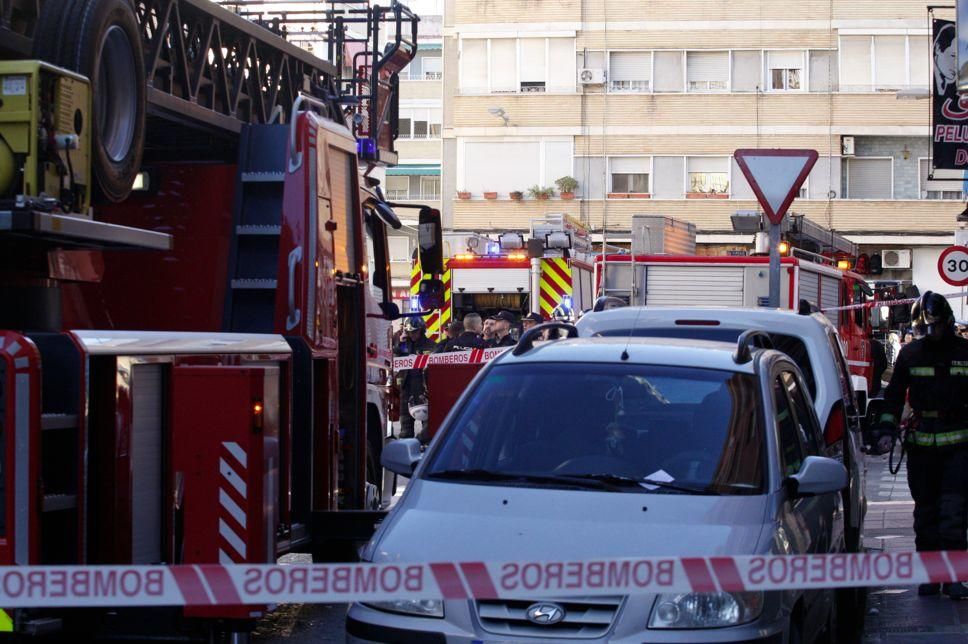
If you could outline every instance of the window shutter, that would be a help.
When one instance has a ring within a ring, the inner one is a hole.
[[[733,51],[732,87],[733,91],[740,92],[751,92],[756,91],[761,82],[761,55],[759,51]]]
[[[517,43],[516,39],[503,38],[490,40],[490,58],[491,90],[497,92],[514,92],[518,91],[516,75],[517,67]]]
[[[909,36],[910,59],[909,63],[910,69],[910,84],[917,86],[926,86],[929,84],[930,72],[930,64],[929,57],[930,49],[929,38],[926,36]]]
[[[410,261],[409,237],[404,236],[391,235],[387,237],[389,253],[391,261]]]
[[[442,59],[439,57],[426,57],[422,59],[421,78],[426,78],[426,74],[440,74],[442,70]]]
[[[538,174],[540,163],[540,145],[537,141],[525,142],[477,142],[465,142],[464,161],[464,189],[479,193],[485,190],[496,191],[506,194],[515,190],[523,190],[540,182]]]
[[[729,74],[728,58],[728,52],[687,52],[687,74],[689,82],[697,81],[702,82],[709,81],[727,83]]]
[[[464,39],[461,45],[461,86],[462,90],[473,92],[482,92],[487,90],[487,41],[482,39]]]
[[[604,181],[604,157],[575,157],[574,162],[574,176],[579,181],[578,193],[583,199],[601,199],[605,198]]]
[[[544,143],[544,169],[545,175],[542,180],[541,185],[545,187],[553,187],[556,180],[562,177],[570,175],[573,167],[572,152],[572,143],[569,141],[548,141]]]
[[[875,84],[878,88],[907,86],[906,36],[874,36],[875,58]]]
[[[835,52],[823,51],[811,51],[809,57],[809,83],[810,91],[815,92],[831,92],[837,90],[838,80],[837,60],[835,56]]]
[[[688,168],[688,172],[724,173],[728,173],[729,163],[729,157],[690,157],[687,164]]]
[[[803,69],[803,59],[802,52],[798,51],[770,51],[767,55],[769,69]]]
[[[683,51],[664,51],[655,53],[655,61],[654,65],[655,75],[653,86],[656,91],[683,92]]]
[[[649,174],[649,157],[611,157],[609,161],[610,172],[614,174]]]
[[[548,76],[547,85],[549,89],[560,91],[573,91],[575,87],[576,70],[575,65],[576,58],[575,53],[575,40],[571,38],[550,38],[548,42]]]
[[[871,40],[870,36],[841,36],[840,41],[840,55],[841,91],[864,91],[869,90],[872,84],[871,51],[870,52]]]
[[[921,179],[920,188],[923,198],[926,191],[950,192],[961,192],[963,185],[963,178],[964,172],[960,170],[940,169],[934,169],[934,180],[929,180],[930,168],[930,159],[920,159],[920,169]]]
[[[542,38],[527,38],[520,40],[520,49],[521,63],[520,80],[522,83],[527,82],[546,82],[546,67],[545,63],[546,53],[546,39]]]
[[[684,195],[684,157],[654,157],[653,162],[653,197],[660,199],[681,199]]]
[[[752,200],[756,199],[755,195],[752,189],[735,160],[731,158],[732,175],[734,179],[731,188],[731,197],[734,199],[747,199]]]
[[[892,199],[892,159],[873,159],[853,158],[848,160],[848,191],[847,198],[852,199]]]
[[[651,79],[651,54],[647,52],[610,52],[609,81],[647,81]]]

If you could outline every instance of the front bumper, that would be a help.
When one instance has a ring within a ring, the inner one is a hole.
[[[610,642],[617,644],[640,644],[646,642],[686,644],[740,642],[756,642],[766,644],[782,644],[787,641],[788,621],[778,602],[769,601],[764,613],[758,620],[742,626],[701,630],[655,630],[646,628],[655,596],[626,598],[607,632],[599,638],[549,636],[549,638],[488,632],[481,626],[474,601],[446,601],[444,618],[428,618],[384,612],[359,604],[353,604],[349,610],[346,623],[347,642],[358,644],[377,642],[388,642],[444,644],[509,644],[513,642],[564,642],[573,641],[579,644]]]

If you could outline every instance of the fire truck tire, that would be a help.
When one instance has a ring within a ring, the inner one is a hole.
[[[92,166],[97,192],[102,200],[117,202],[126,198],[140,169],[144,143],[146,100],[145,74],[141,36],[133,8],[128,0],[69,0],[64,3],[49,1],[44,4],[36,31],[34,54],[39,58],[75,71],[89,78],[91,82],[93,107]]]

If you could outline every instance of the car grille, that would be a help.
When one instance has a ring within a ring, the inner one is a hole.
[[[482,600],[477,603],[478,616],[483,629],[491,633],[507,636],[523,636],[549,638],[598,638],[607,634],[622,604],[623,597],[595,597],[593,598],[571,598],[567,601],[549,600],[565,609],[566,616],[562,621],[553,625],[534,624],[526,618],[526,610],[537,601],[521,600]]]

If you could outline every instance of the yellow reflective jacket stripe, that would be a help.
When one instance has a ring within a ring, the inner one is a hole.
[[[935,376],[935,367],[910,367],[909,372],[911,376],[927,377],[931,377]]]
[[[928,447],[953,445],[968,442],[968,429],[948,432],[935,433],[919,432],[908,433],[907,442],[919,446],[930,446]]]

